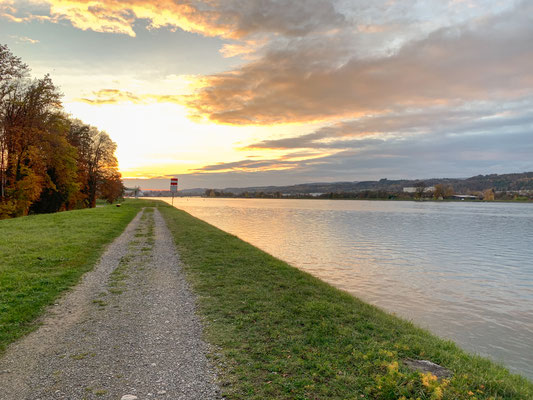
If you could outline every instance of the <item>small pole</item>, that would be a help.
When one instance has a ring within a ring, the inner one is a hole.
[[[174,194],[173,190],[172,193],[172,205],[173,207]]]

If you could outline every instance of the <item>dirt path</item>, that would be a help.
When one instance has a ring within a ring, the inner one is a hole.
[[[213,368],[206,359],[207,346],[201,339],[201,325],[194,313],[194,299],[180,271],[180,263],[170,233],[157,209],[147,209],[136,217],[119,238],[109,247],[96,268],[85,276],[81,284],[59,301],[44,319],[41,327],[10,347],[0,362],[0,400],[97,399],[219,399]]]

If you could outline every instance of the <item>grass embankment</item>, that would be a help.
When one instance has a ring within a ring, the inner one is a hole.
[[[223,392],[230,399],[464,399],[533,399],[533,385],[525,379],[515,375],[483,358],[468,355],[451,342],[442,340],[407,322],[385,313],[313,277],[218,229],[168,205],[159,205],[175,238],[187,275],[199,297],[199,310],[207,322],[206,338],[219,349],[214,356],[221,365]],[[454,374],[450,380],[437,380],[434,376],[411,371],[401,361],[407,357],[430,360],[450,369]]]
[[[0,221],[0,355],[9,343],[35,328],[35,319],[65,290],[78,282],[82,274],[93,267],[107,244],[120,234],[142,206],[149,205],[153,202],[127,201],[121,207],[109,206],[51,214],[30,216]]]

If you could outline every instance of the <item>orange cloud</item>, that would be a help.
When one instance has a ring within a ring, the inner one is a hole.
[[[308,0],[304,3],[291,0],[267,0],[245,4],[238,0],[83,0],[29,0],[20,5],[13,0],[0,0],[0,15],[16,22],[23,22],[35,18],[45,18],[56,22],[63,19],[71,22],[73,26],[80,29],[100,32],[124,34],[131,36],[136,36],[133,26],[136,20],[147,20],[151,29],[167,27],[198,33],[207,36],[216,36],[233,39],[241,39],[256,34],[279,34],[291,36],[298,36],[318,29],[331,28],[344,22],[343,16],[339,14],[328,0]],[[48,6],[49,16],[35,16],[29,10],[25,16],[16,15],[20,8],[28,9],[27,5],[36,7]],[[226,51],[234,52],[235,49]]]
[[[182,96],[178,95],[139,94],[135,94],[131,92],[114,89],[102,89],[93,92],[91,97],[78,98],[76,101],[82,102],[95,105],[114,104],[122,104],[127,103],[138,104],[161,103],[168,103],[183,104]]]
[[[292,169],[298,167],[298,163],[294,161],[287,161],[273,159],[269,160],[243,160],[234,162],[220,163],[205,166],[191,171],[191,173],[199,173],[197,172],[208,173],[239,172],[255,172],[270,171]]]
[[[259,48],[267,43],[267,39],[263,40],[248,40],[243,43],[228,43],[224,44],[220,51],[223,56],[227,58],[231,57],[240,56],[245,59],[250,60],[254,59],[254,53],[256,53],[258,48]]]
[[[160,0],[156,1],[144,0],[135,0],[126,2],[118,0],[48,0],[52,17],[59,19],[68,19],[74,27],[84,30],[124,34],[131,36],[135,36],[133,25],[136,19],[145,19],[150,21],[150,28],[160,28],[166,26],[183,29],[187,31],[200,33],[207,36],[232,35],[232,20],[221,21],[218,12],[207,10],[200,11],[191,1],[176,2],[172,0]]]
[[[98,91],[93,92],[93,97],[89,98],[80,98],[75,100],[91,104],[99,105],[104,104],[114,104],[127,103],[140,104],[145,102],[139,97],[130,92],[113,89],[103,89]]]

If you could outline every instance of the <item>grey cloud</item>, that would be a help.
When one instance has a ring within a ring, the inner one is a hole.
[[[418,139],[423,140],[423,135],[432,134],[440,134],[444,135],[453,134],[459,135],[479,133],[488,133],[504,129],[511,129],[515,127],[531,127],[533,123],[533,99],[528,99],[521,102],[502,105],[490,102],[476,107],[472,105],[466,108],[454,109],[439,107],[402,113],[395,113],[366,117],[355,120],[345,121],[323,127],[311,133],[296,137],[266,140],[246,146],[246,149],[304,149],[355,148],[380,143],[392,137],[407,137],[416,135]]]
[[[271,160],[257,160],[257,161],[246,159],[248,160],[244,160],[233,162],[223,163],[219,163],[205,166],[196,170],[199,172],[211,172],[227,170],[255,170],[267,168],[282,167],[287,167],[295,165],[296,163],[292,161],[275,159]]]
[[[370,176],[374,179],[381,177],[395,178],[400,177],[410,177],[425,178],[442,176],[457,177],[486,173],[522,172],[533,169],[533,126],[482,135],[482,139],[479,135],[454,135],[430,134],[422,137],[400,138],[386,141],[377,146],[356,150],[348,150],[325,158],[320,170],[325,173],[344,175],[348,174]],[[381,172],[376,177],[376,171]]]
[[[331,1],[323,0],[308,0],[304,1],[284,0],[262,0],[256,1],[242,0],[220,2],[218,6],[223,11],[223,15],[233,15],[238,16],[236,30],[240,37],[259,33],[274,33],[286,36],[304,36],[312,32],[323,31],[334,28],[339,28],[347,23],[342,13],[336,10]]]

